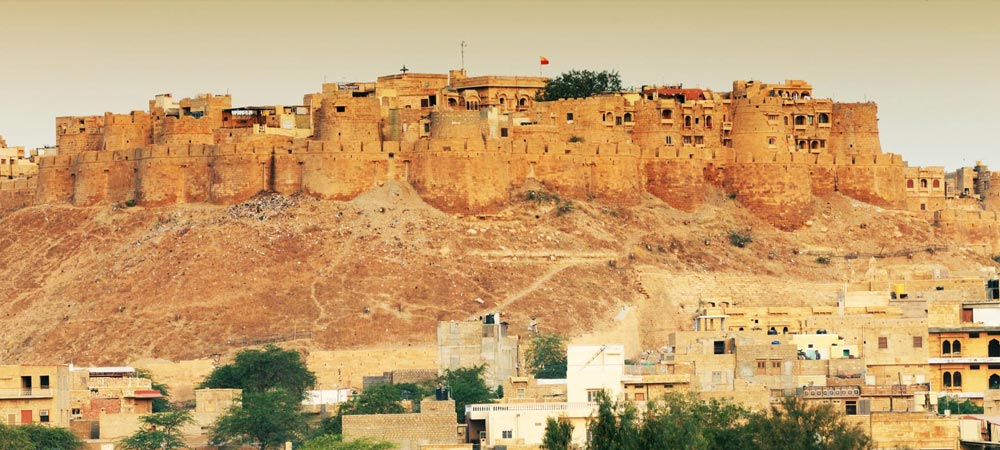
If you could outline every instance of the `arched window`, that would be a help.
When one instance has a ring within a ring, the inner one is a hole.
[[[921,188],[926,188],[928,187],[928,183],[926,179],[921,179],[920,184]]]
[[[940,180],[936,179],[932,182],[933,189],[934,188],[940,188]]]
[[[807,92],[802,92],[800,97],[803,99],[808,99],[810,96],[811,95]]]
[[[988,347],[988,357],[1000,357],[1000,343],[995,338],[989,342]]]
[[[954,372],[952,379],[952,383],[954,387],[961,387],[962,385],[962,376],[960,372]]]
[[[957,354],[961,353],[961,346],[962,348],[960,341],[955,340],[952,344],[952,353]]]
[[[818,118],[819,122],[819,123],[824,124],[829,123],[829,115],[826,113],[820,113]]]
[[[949,341],[945,340],[942,344],[942,354],[950,354],[951,352],[951,345]]]
[[[665,109],[661,111],[661,118],[664,119],[672,119],[672,110],[668,109]]]
[[[785,334],[787,334],[789,330],[788,331],[788,327],[783,327],[782,333]]]
[[[457,100],[453,98],[449,98],[448,100],[448,104],[449,106],[454,108],[458,106],[458,104]]]
[[[518,104],[520,106],[526,106],[527,100],[528,99],[523,97],[519,99]]]
[[[943,387],[951,387],[952,385],[952,378],[950,373],[948,372],[944,372],[943,377]]]
[[[691,116],[685,116],[684,122],[684,126],[688,128],[692,127],[691,126]]]
[[[506,99],[504,97],[500,97],[499,99],[499,103],[500,105],[504,105]]]
[[[998,389],[1000,389],[1000,375],[994,374],[989,377],[989,389],[993,390]]]
[[[604,116],[604,121],[607,122],[612,122],[614,118],[613,113],[611,112],[607,112]]]
[[[625,123],[631,123],[632,121],[632,114],[627,112],[627,113],[624,114],[623,118]]]
[[[819,147],[819,141],[812,141],[811,144],[811,149],[818,149]]]
[[[799,94],[797,92],[793,92],[791,97],[793,100],[797,100],[799,98]]]
[[[711,127],[712,129],[712,115],[711,117],[710,115],[705,117],[705,127],[710,129]]]
[[[802,140],[800,141],[798,141],[797,148],[800,149],[805,149],[806,147],[806,141]]]
[[[796,116],[795,119],[795,125],[805,125],[806,123],[806,117],[804,116]]]
[[[914,180],[910,179],[908,181],[907,179],[906,187],[909,189],[913,189],[915,185]]]

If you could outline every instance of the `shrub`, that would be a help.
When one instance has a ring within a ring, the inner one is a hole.
[[[128,199],[130,200],[126,200],[124,203],[125,206],[130,208],[136,206],[137,203],[135,199]]]
[[[753,240],[749,233],[743,233],[736,231],[731,231],[729,234],[729,240],[732,245],[740,248],[744,248],[748,244],[752,243]]]
[[[557,207],[557,216],[561,216],[569,213],[573,211],[574,207],[572,203],[567,200]]]
[[[553,202],[558,203],[560,202],[560,197],[556,194],[551,193],[544,191],[540,191],[530,190],[525,193],[525,200],[532,201],[539,203]]]
[[[732,192],[727,195],[727,196],[730,200],[734,200],[737,199],[738,195],[736,192]]]
[[[827,265],[831,263],[831,258],[826,256],[821,256],[816,259],[816,263]]]

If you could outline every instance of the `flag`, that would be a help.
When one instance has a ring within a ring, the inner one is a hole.
[[[549,60],[545,57],[544,56],[540,56],[540,65],[547,65],[549,64]]]

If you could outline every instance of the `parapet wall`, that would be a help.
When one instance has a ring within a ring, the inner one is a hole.
[[[0,180],[0,217],[15,210],[33,205],[37,188],[37,179],[33,178],[29,179]]]

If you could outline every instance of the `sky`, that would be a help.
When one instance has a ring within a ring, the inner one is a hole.
[[[396,72],[404,65],[415,72],[440,73],[461,66],[461,41],[467,42],[464,65],[470,74],[538,75],[540,55],[551,60],[542,73],[550,77],[571,69],[617,70],[626,86],[675,83],[729,92],[735,79],[750,79],[771,82],[802,78],[814,86],[814,97],[846,102],[877,101],[883,151],[902,154],[911,166],[945,166],[948,170],[982,161],[1000,167],[999,123],[989,114],[1000,102],[1000,91],[993,84],[1000,81],[1000,1],[882,0],[854,1],[568,1],[474,1],[118,1],[84,0],[75,2],[0,0],[0,133],[10,145],[32,147],[55,143],[54,117],[147,110],[149,98],[166,92],[180,98],[207,92],[232,95],[234,106],[301,103],[303,94],[320,91],[322,82],[367,81]]]

